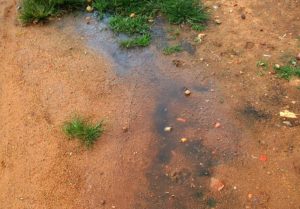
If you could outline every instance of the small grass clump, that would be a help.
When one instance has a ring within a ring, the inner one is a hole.
[[[145,17],[142,16],[134,18],[129,17],[115,16],[111,18],[109,22],[110,27],[114,32],[119,33],[123,33],[128,35],[139,34],[148,34],[150,30],[150,26],[147,23]]]
[[[282,78],[287,79],[285,80],[290,80],[292,76],[296,76],[300,77],[300,66],[299,66],[285,65],[287,66],[278,67],[280,68],[275,68],[275,69],[277,72],[279,77]]]
[[[64,11],[76,9],[83,6],[84,4],[84,0],[23,0],[21,3],[21,8],[19,18],[22,23],[25,24],[36,22],[47,19],[48,17],[60,14]]]
[[[161,11],[165,14],[171,24],[180,24],[184,23],[193,24],[205,23],[208,19],[208,15],[205,11],[204,7],[203,6],[199,1],[200,0],[163,0],[161,4]]]
[[[149,34],[145,34],[147,35],[144,35],[133,38],[121,41],[120,43],[121,47],[126,48],[143,47],[149,46],[151,41],[151,36]]]
[[[176,45],[174,46],[170,46],[163,49],[163,53],[166,55],[169,55],[183,51],[183,49],[180,45]]]
[[[267,69],[269,66],[268,62],[265,60],[259,60],[256,65],[259,69],[260,68]]]
[[[88,147],[92,146],[95,142],[102,134],[104,130],[103,126],[103,122],[94,125],[88,122],[80,117],[76,116],[72,120],[65,123],[63,127],[63,130],[66,135],[72,139],[76,138],[80,140],[84,145]]]

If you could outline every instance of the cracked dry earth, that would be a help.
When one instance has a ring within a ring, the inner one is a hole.
[[[17,2],[13,0],[0,0],[0,205],[0,209],[100,209],[105,208],[134,209],[200,209],[209,208],[232,209],[300,209],[300,142],[298,120],[293,120],[288,127],[279,116],[279,112],[286,109],[300,114],[300,81],[296,78],[290,81],[277,78],[272,69],[271,64],[284,64],[286,56],[294,56],[300,52],[300,2],[296,0],[235,0],[203,1],[211,10],[213,19],[205,33],[205,38],[201,44],[193,43],[197,33],[183,27],[177,40],[184,46],[185,52],[176,55],[164,56],[161,49],[168,43],[168,25],[161,19],[157,20],[153,28],[154,43],[148,48],[125,51],[117,46],[116,37],[90,14],[74,14],[55,19],[44,25],[20,26],[17,20]],[[93,121],[104,119],[106,124],[106,132],[92,149],[85,149],[76,141],[68,141],[61,131],[61,126],[74,112],[88,117]],[[263,59],[270,63],[270,68],[264,71],[256,67],[257,61]],[[187,87],[192,93],[188,97],[183,94]],[[163,130],[166,126],[174,127],[170,133]],[[223,24],[214,24],[214,19],[219,19]],[[92,16],[88,25],[85,16]],[[180,138],[187,138],[184,144]]]

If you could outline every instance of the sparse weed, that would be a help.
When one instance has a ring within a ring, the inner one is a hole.
[[[256,65],[259,69],[260,68],[267,69],[268,67],[269,66],[267,61],[265,60],[259,60]]]
[[[163,49],[163,53],[166,55],[169,55],[183,51],[182,47],[180,45],[176,45],[174,46],[170,46]]]
[[[149,33],[150,29],[150,28],[146,21],[145,17],[142,16],[138,17],[129,17],[115,16],[110,19],[109,24],[112,30],[117,33],[123,33],[128,35],[139,34],[145,34]]]
[[[21,3],[21,8],[19,18],[22,23],[25,24],[36,22],[47,19],[50,16],[56,15],[63,11],[70,10],[81,7],[84,5],[84,0],[23,0]]]
[[[71,139],[76,138],[80,140],[84,145],[88,147],[92,146],[95,142],[102,134],[104,130],[103,126],[103,122],[94,125],[90,123],[78,116],[77,116],[72,119],[64,124],[63,129],[64,133]]]
[[[280,68],[275,68],[275,69],[277,72],[279,77],[282,78],[287,79],[285,80],[290,80],[292,76],[296,76],[300,77],[300,66],[286,65],[287,66],[278,67]]]
[[[172,24],[180,24],[184,23],[193,24],[201,24],[205,23],[208,19],[209,17],[202,4],[197,0],[163,0],[161,4],[161,10],[163,13],[168,19]]]
[[[122,47],[127,48],[144,47],[145,47],[149,45],[150,45],[151,40],[151,36],[149,34],[145,34],[147,35],[144,35],[133,38],[126,40],[121,41],[120,44]]]
[[[290,58],[290,60],[287,65],[282,66],[278,67],[273,66],[276,71],[278,75],[278,77],[283,78],[287,80],[289,80],[294,76],[300,77],[300,66],[295,58],[293,57],[294,58]]]

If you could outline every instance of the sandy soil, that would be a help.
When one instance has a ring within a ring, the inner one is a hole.
[[[278,114],[282,110],[287,109],[300,114],[300,95],[295,83],[276,78],[272,69],[264,71],[256,67],[256,62],[264,58],[271,64],[283,64],[285,57],[299,53],[300,18],[299,14],[300,2],[296,0],[243,0],[203,1],[212,9],[213,17],[222,20],[222,25],[210,23],[203,42],[196,46],[196,52],[164,57],[158,54],[153,61],[139,63],[133,56],[134,67],[127,66],[127,75],[115,69],[126,68],[87,44],[89,37],[76,31],[76,24],[66,17],[67,22],[57,19],[45,25],[22,27],[17,23],[16,1],[0,0],[0,163],[0,209],[84,209],[112,208],[131,209],[135,208],[156,209],[161,208],[180,209],[218,208],[227,209],[253,208],[288,209],[300,209],[300,142],[298,120],[292,121],[292,127],[285,126]],[[76,141],[69,141],[61,131],[61,124],[76,113],[89,117],[93,121],[106,119],[106,132],[91,150],[87,150]],[[215,191],[210,185],[212,178],[220,180],[225,186],[221,191]],[[185,28],[179,39],[193,40],[196,34]],[[192,90],[190,98],[183,95],[184,86]],[[170,133],[164,133],[163,128],[169,124],[175,129]],[[176,67],[171,63],[175,59],[184,63],[182,67]],[[188,137],[188,143],[179,143],[182,137]],[[213,127],[217,121],[222,125],[218,128]],[[186,119],[185,123],[178,121],[178,117]],[[147,51],[140,55],[148,59]],[[152,46],[150,52],[156,52],[156,48]],[[89,28],[98,23],[92,21]],[[129,128],[127,132],[123,132],[123,127]]]

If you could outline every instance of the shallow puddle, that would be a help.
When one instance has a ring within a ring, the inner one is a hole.
[[[148,169],[146,175],[149,182],[149,189],[141,196],[147,209],[168,208],[172,209],[207,208],[223,203],[221,199],[215,199],[209,188],[209,182],[214,173],[214,166],[230,161],[236,154],[236,149],[239,133],[232,122],[222,111],[222,106],[217,99],[219,94],[215,92],[215,84],[201,76],[201,71],[193,61],[196,48],[194,44],[187,41],[180,41],[185,51],[182,56],[178,55],[167,57],[162,54],[162,50],[168,43],[166,26],[163,20],[158,20],[153,27],[153,44],[148,48],[130,50],[122,49],[118,46],[118,40],[123,39],[122,35],[115,35],[107,28],[107,18],[100,22],[93,17],[88,25],[84,16],[79,15],[75,18],[66,18],[57,24],[58,29],[68,33],[74,33],[81,38],[87,47],[106,57],[112,64],[112,69],[120,79],[131,82],[133,77],[143,84],[144,89],[151,89],[153,99],[157,105],[152,111],[153,132],[159,140],[151,148],[156,155]],[[179,67],[174,64],[173,57],[189,64],[183,67]],[[213,125],[219,120],[226,125],[226,129],[218,130]],[[189,96],[185,96],[184,91],[188,88],[193,93]],[[167,132],[163,129],[170,125],[173,131]],[[181,138],[188,139],[182,143]],[[136,101],[142,103],[146,101]]]

